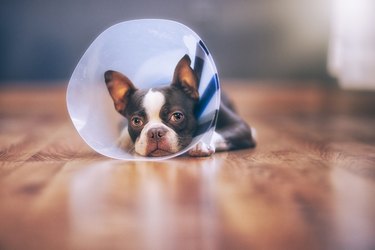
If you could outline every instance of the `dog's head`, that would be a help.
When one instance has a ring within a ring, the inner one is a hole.
[[[185,55],[178,63],[175,69],[173,79],[171,84],[165,87],[142,90],[137,89],[131,81],[124,75],[115,71],[107,71],[104,76],[107,87],[114,102],[115,109],[128,120],[128,132],[135,146],[135,152],[143,156],[163,156],[175,153],[187,146],[192,140],[197,124],[194,114],[194,109],[199,98],[197,78],[193,70],[190,66],[191,61],[188,55]]]

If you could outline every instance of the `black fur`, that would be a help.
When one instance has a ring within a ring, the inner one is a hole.
[[[251,132],[251,130],[247,123],[237,114],[233,104],[226,95],[222,93],[221,97],[221,101],[216,130],[225,140],[225,141],[228,146],[228,150],[242,149],[247,148],[255,147],[256,145],[255,141]]]

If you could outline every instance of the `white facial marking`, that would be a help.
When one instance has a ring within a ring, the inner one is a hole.
[[[163,123],[160,117],[160,113],[161,109],[165,103],[165,96],[160,92],[150,89],[145,96],[143,100],[143,107],[145,108],[145,112],[147,116],[148,121],[142,130],[140,136],[136,139],[135,146],[135,151],[139,154],[145,156],[147,153],[148,140],[147,133],[150,129],[155,128],[162,127],[169,131],[165,135],[166,141],[170,144],[171,153],[175,153],[179,150],[178,141],[178,135],[170,128]]]
[[[143,105],[145,109],[145,111],[148,117],[148,122],[155,121],[161,121],[159,115],[162,107],[165,103],[165,99],[164,95],[160,92],[156,91],[153,91],[153,89],[150,89],[145,96],[143,101]]]

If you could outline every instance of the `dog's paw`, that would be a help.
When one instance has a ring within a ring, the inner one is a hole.
[[[193,157],[206,157],[211,156],[214,152],[215,154],[215,149],[214,147],[202,142],[199,142],[198,144],[188,151],[188,154]]]

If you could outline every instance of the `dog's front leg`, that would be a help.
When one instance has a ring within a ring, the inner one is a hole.
[[[199,142],[195,147],[187,153],[191,156],[200,157],[212,155],[215,151],[224,151],[248,148],[255,147],[255,130],[249,127],[245,121],[236,113],[232,105],[228,101],[224,96],[220,108],[217,125],[216,129],[214,133],[211,141],[209,145],[203,142]]]
[[[228,146],[224,139],[219,133],[215,132],[214,132],[213,136],[212,136],[210,144],[204,143],[206,142],[201,141],[194,147],[188,151],[188,155],[195,157],[206,157],[211,155],[217,151],[224,151],[228,150]]]

